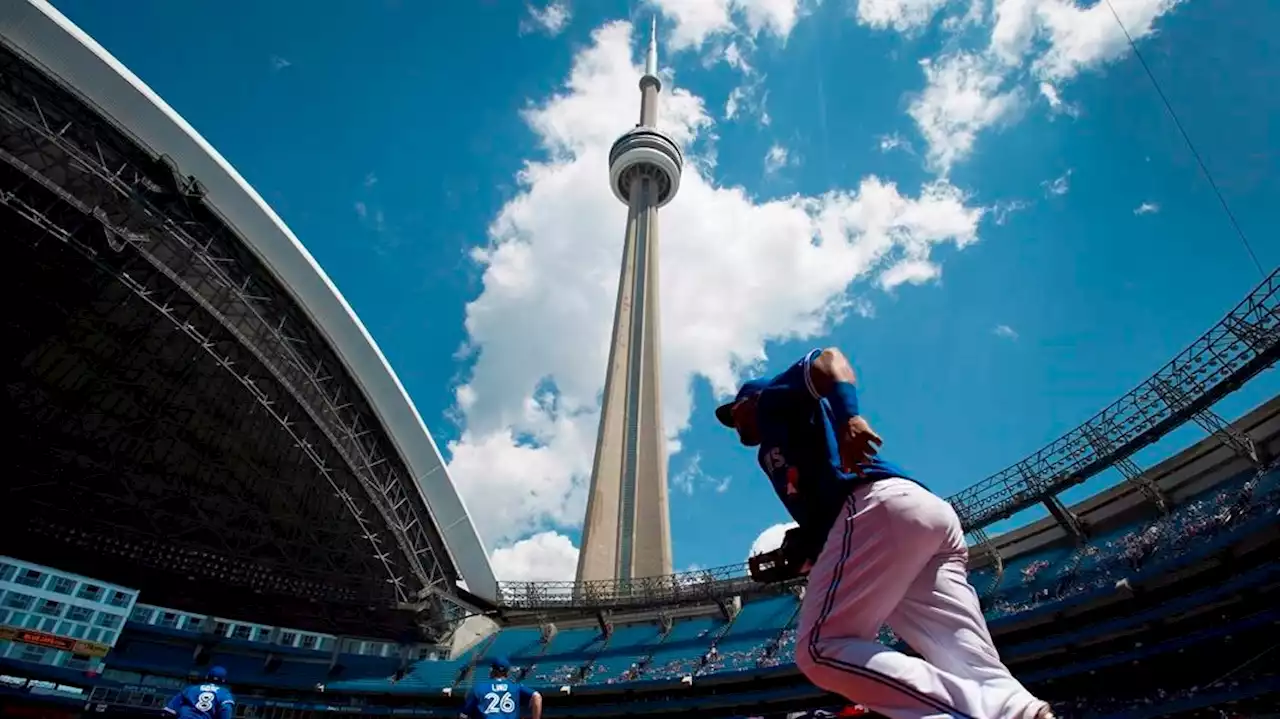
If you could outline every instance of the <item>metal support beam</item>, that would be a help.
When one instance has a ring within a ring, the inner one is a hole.
[[[1261,468],[1265,463],[1252,439],[1247,435],[1237,430],[1209,408],[1205,408],[1194,412],[1191,416],[1195,423],[1238,455],[1248,460],[1256,467]],[[1153,389],[1169,404],[1179,409],[1188,407],[1191,401],[1186,392],[1171,382],[1157,378]]]
[[[998,573],[1003,573],[1003,558],[985,530],[980,527],[971,531],[970,534],[975,541],[975,545],[991,557],[992,561],[995,566]]]
[[[975,545],[990,557],[994,570],[992,580],[987,587],[976,588],[980,596],[986,596],[1001,582],[1004,572],[1004,566],[1003,557],[984,529],[979,527],[969,532],[975,541]]]
[[[1116,468],[1128,482],[1139,488],[1147,498],[1155,504],[1162,514],[1168,514],[1171,510],[1170,504],[1165,494],[1157,485],[1144,475],[1143,470],[1129,457],[1116,461]]]
[[[1169,503],[1163,492],[1149,479],[1132,459],[1126,456],[1113,460],[1116,468],[1127,481],[1139,489],[1165,515],[1170,511]],[[1111,433],[1102,428],[1086,424],[1083,429],[1090,444],[1099,455],[1115,457],[1118,449],[1109,438]]]
[[[1064,528],[1074,539],[1078,544],[1082,544],[1088,540],[1087,529],[1081,519],[1067,508],[1056,495],[1044,498],[1043,503],[1058,524]]]

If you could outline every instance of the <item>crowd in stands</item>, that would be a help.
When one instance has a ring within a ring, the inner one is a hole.
[[[1064,719],[1141,719],[1149,710],[1152,716],[1161,716],[1175,711],[1217,706],[1239,699],[1244,699],[1269,686],[1273,687],[1280,678],[1275,672],[1275,666],[1242,672],[1204,684],[1185,687],[1168,687],[1103,696],[1093,695],[1087,698],[1053,702],[1055,711]]]
[[[468,685],[475,668],[491,656],[508,655],[517,667],[517,678],[536,687],[594,686],[643,681],[690,681],[712,674],[776,667],[793,663],[800,599],[790,591],[746,602],[731,620],[707,616],[675,619],[664,631],[657,621],[619,625],[606,635],[597,627],[567,628],[548,634],[536,627],[506,628],[457,658],[414,661],[392,676],[350,668],[343,676],[327,678],[329,691],[425,692]],[[1098,592],[1116,591],[1117,581],[1139,578],[1144,572],[1200,557],[1262,523],[1275,521],[1280,501],[1280,470],[1239,477],[1175,507],[1171,512],[1151,522],[1098,535],[1081,547],[1056,547],[1012,560],[1001,577],[975,571],[971,581],[988,598],[987,617],[993,620]],[[893,647],[901,642],[887,626],[880,634],[880,642]],[[277,676],[291,676],[299,684],[311,680],[310,675],[282,669]]]
[[[1106,533],[1056,558],[1034,557],[1022,559],[1021,566],[1006,568],[1003,578],[993,581],[990,568],[974,572],[970,579],[976,587],[986,587],[988,620],[1030,611],[1043,606],[1114,587],[1120,580],[1136,578],[1155,565],[1163,567],[1180,560],[1204,555],[1245,528],[1275,520],[1280,503],[1280,471],[1265,473],[1248,473],[1174,508],[1166,515],[1143,525]]]

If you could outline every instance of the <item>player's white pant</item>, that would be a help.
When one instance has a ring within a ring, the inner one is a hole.
[[[956,717],[960,719],[1032,719],[1046,705],[1028,692],[1001,662],[983,618],[976,593],[967,580],[967,550],[958,516],[948,503],[912,481],[891,478],[856,488],[831,530],[811,573],[801,611],[795,661],[813,683],[893,719]],[[882,624],[887,624],[926,660],[921,660],[886,648],[875,640]]]

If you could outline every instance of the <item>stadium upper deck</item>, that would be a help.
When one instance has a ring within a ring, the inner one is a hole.
[[[11,271],[5,303],[5,426],[15,428],[0,541],[8,553],[138,588],[154,601],[209,613],[233,603],[259,619],[331,632],[408,629],[396,604],[445,613],[438,594],[453,595],[458,579],[480,598],[493,598],[497,589],[485,552],[424,424],[369,334],[308,252],[248,184],[179,116],[107,52],[43,0],[0,3],[0,207]]]
[[[212,663],[232,668],[237,694],[247,706],[358,707],[361,713],[401,713],[443,717],[456,715],[461,691],[483,673],[486,658],[503,654],[513,659],[522,680],[553,696],[550,710],[558,716],[620,716],[697,709],[702,716],[737,715],[768,702],[788,711],[825,696],[801,679],[792,664],[798,603],[794,592],[745,599],[735,615],[615,616],[607,631],[589,624],[509,627],[451,658],[436,657],[434,648],[314,636],[234,621],[185,616],[156,607],[136,605],[119,646],[110,653],[93,701],[109,706],[143,706],[165,700],[168,691]],[[1233,700],[1275,691],[1275,684],[1236,669],[1262,668],[1280,622],[1275,600],[1280,573],[1275,553],[1280,502],[1280,471],[1235,468],[1231,476],[1176,499],[1171,512],[1148,520],[1127,521],[1064,553],[1049,547],[1018,559],[992,593],[999,599],[988,613],[1003,657],[1017,668],[1018,675],[1056,700],[1112,703],[1156,689],[1196,686],[1225,691],[1223,697],[1200,697],[1200,701]],[[1181,667],[1174,682],[1134,683],[1147,669],[1170,664]],[[0,658],[0,670],[66,682],[56,668],[7,665]],[[1213,661],[1187,664],[1180,652],[1193,650]],[[880,641],[897,646],[898,639],[885,630]]]

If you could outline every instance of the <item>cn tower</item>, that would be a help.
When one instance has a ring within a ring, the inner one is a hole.
[[[613,194],[628,207],[622,262],[600,422],[577,573],[578,581],[627,580],[670,574],[672,570],[665,436],[662,428],[659,309],[659,235],[658,210],[676,197],[684,159],[678,144],[655,126],[661,82],[657,75],[656,17],[651,27],[645,71],[639,83],[641,97],[639,123],[613,143],[609,157],[609,180]]]

